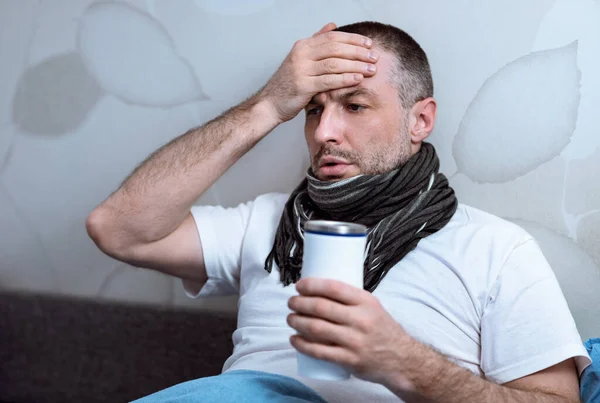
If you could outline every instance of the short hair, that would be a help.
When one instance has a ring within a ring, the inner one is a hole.
[[[401,104],[403,108],[410,109],[416,102],[433,96],[433,82],[429,64],[426,54],[419,44],[406,32],[392,25],[371,21],[365,21],[342,26],[335,29],[337,31],[359,34],[371,38],[374,44],[396,56],[396,62],[390,78],[393,83],[397,86]]]

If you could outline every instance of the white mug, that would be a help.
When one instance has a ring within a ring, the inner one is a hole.
[[[367,235],[367,228],[359,224],[319,220],[312,220],[304,223],[304,239],[303,262],[301,278],[324,278],[337,280],[362,289],[364,282],[364,260]],[[321,380],[343,380],[350,378],[350,372],[344,367],[334,363],[317,359],[298,352],[297,356],[298,362],[298,375]]]

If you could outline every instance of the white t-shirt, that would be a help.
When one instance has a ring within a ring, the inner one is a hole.
[[[556,278],[536,242],[526,231],[516,225],[461,203],[451,221],[440,231],[421,240],[416,248],[391,269],[373,293],[385,308],[412,337],[436,349],[457,364],[488,380],[501,384],[541,370],[574,356],[581,372],[590,362]],[[242,369],[258,370],[290,376],[299,380],[315,390],[330,402],[366,401],[371,402],[399,401],[383,386],[353,378],[339,382],[319,381],[297,376],[296,351],[289,342],[289,337],[296,332],[286,324],[288,298],[297,294],[294,286],[284,287],[279,280],[279,273],[275,266],[270,275],[264,268],[265,260],[272,247],[276,231],[288,194],[267,194],[235,208],[196,206],[192,210],[203,248],[208,281],[196,295],[184,282],[190,297],[239,294],[237,330],[233,334],[234,352],[224,364],[223,371]]]

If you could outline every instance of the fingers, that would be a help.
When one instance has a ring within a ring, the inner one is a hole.
[[[363,74],[357,73],[343,73],[341,74],[329,74],[311,77],[310,78],[312,82],[311,90],[314,94],[358,85],[364,78]]]
[[[319,34],[308,39],[307,44],[310,46],[318,46],[328,42],[337,42],[344,43],[357,46],[362,46],[368,48],[372,47],[372,40],[367,37],[362,35],[344,32],[336,31],[331,31]]]
[[[312,36],[313,37],[315,37],[323,33],[328,32],[336,28],[337,28],[336,24],[332,22],[330,22],[328,23]]]
[[[303,78],[301,87],[307,92],[314,94],[358,85],[366,77],[373,76],[377,70],[376,64],[379,58],[378,53],[368,48],[372,46],[372,39],[361,35],[335,31],[330,30],[335,28],[335,24],[331,23],[326,25],[311,38],[303,39],[296,42],[289,56],[291,63],[302,72]]]
[[[355,60],[373,63],[377,62],[379,58],[379,54],[374,50],[369,49],[362,46],[359,46],[336,42],[328,42],[311,49],[311,54],[312,60],[318,61],[331,58],[341,58],[351,60]]]
[[[376,64],[380,55],[375,51],[367,48],[373,44],[370,39],[360,35],[330,31],[311,38],[305,41],[302,48],[306,58],[315,61],[307,66],[307,73],[313,77],[312,89],[318,92],[324,92],[356,85],[365,77],[375,76],[377,69]]]
[[[330,58],[311,64],[309,74],[315,76],[320,76],[325,74],[348,73],[359,73],[365,76],[373,76],[377,70],[376,65],[371,63],[364,63],[364,62],[335,58]]]
[[[288,307],[292,310],[301,315],[316,317],[339,324],[350,324],[349,319],[351,315],[351,312],[347,306],[337,303],[325,298],[315,297],[293,296],[288,301]]]
[[[352,367],[359,364],[359,360],[358,356],[347,349],[342,347],[325,345],[313,342],[299,335],[295,335],[290,338],[291,345],[298,351],[302,353],[318,359],[337,363],[346,366]]]
[[[365,299],[367,295],[371,295],[367,291],[360,289],[339,281],[319,278],[305,278],[307,279],[302,279],[296,283],[296,288],[300,295],[327,298],[341,303],[347,305],[358,305]]]
[[[296,314],[290,314],[287,318],[287,323],[301,335],[308,340],[328,345],[349,346],[354,346],[357,342],[355,334],[352,330],[347,327],[329,322],[324,320]]]

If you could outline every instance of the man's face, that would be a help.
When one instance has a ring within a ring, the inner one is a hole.
[[[408,127],[408,119],[400,103],[397,87],[389,80],[394,61],[392,54],[377,48],[380,58],[377,64],[377,72],[374,76],[366,78],[357,86],[317,94],[306,107],[305,134],[311,158],[311,166],[316,178],[325,181],[332,181],[344,179],[360,174],[376,174],[388,172],[405,162],[411,156],[411,145]]]

